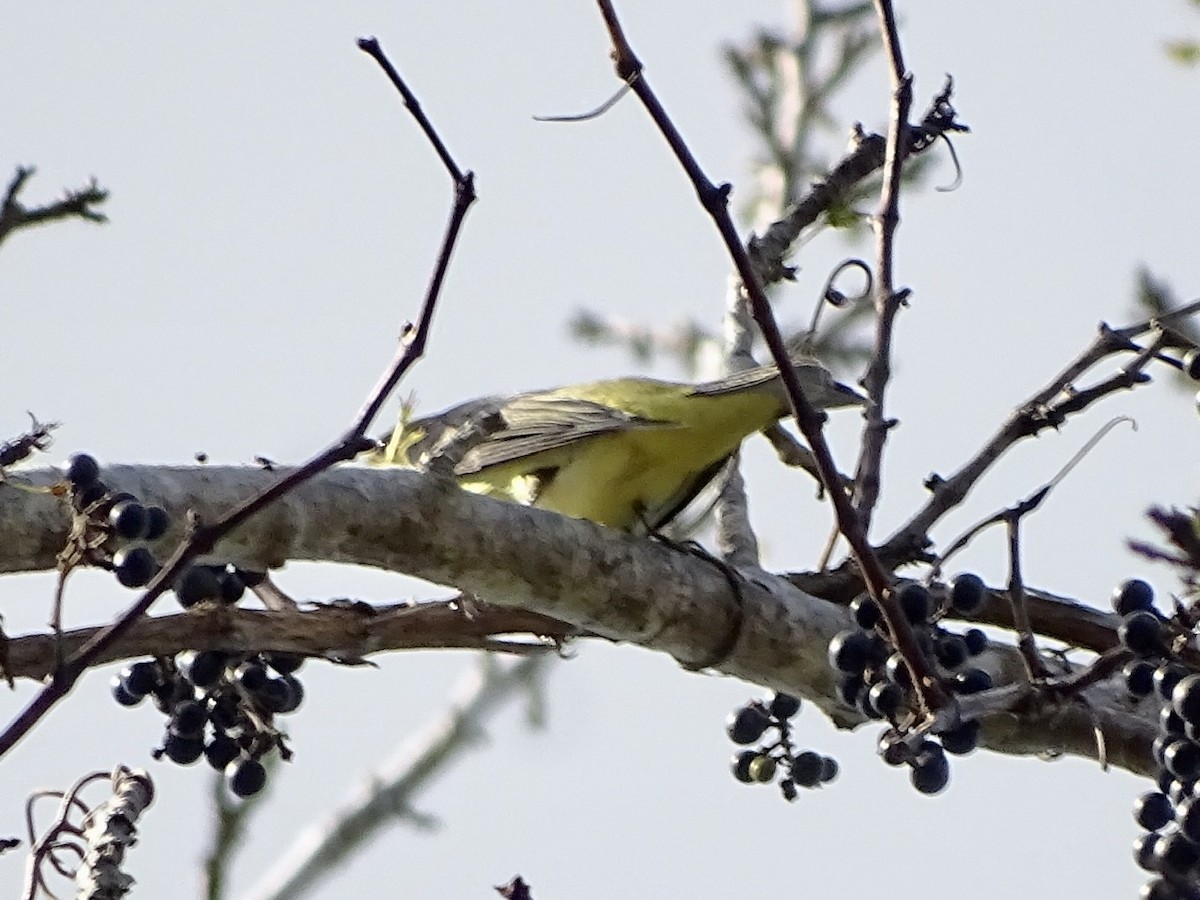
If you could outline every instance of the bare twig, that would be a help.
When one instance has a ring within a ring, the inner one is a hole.
[[[874,0],[891,73],[892,101],[879,210],[872,222],[877,244],[875,292],[876,325],[874,351],[862,382],[869,398],[855,478],[854,505],[864,533],[868,532],[880,488],[880,471],[887,434],[895,423],[885,417],[885,394],[891,372],[891,347],[895,316],[908,297],[908,290],[897,291],[894,282],[894,235],[899,222],[900,185],[904,158],[908,148],[905,138],[912,99],[912,77],[904,65],[894,11],[890,0]]]
[[[406,325],[395,357],[346,432],[302,466],[287,473],[272,486],[229,511],[211,525],[191,516],[187,535],[142,594],[118,619],[93,637],[56,669],[50,682],[0,734],[0,756],[4,755],[68,692],[81,675],[105,650],[127,633],[195,558],[211,551],[220,538],[304,482],[338,463],[350,460],[372,443],[365,436],[376,414],[404,374],[422,356],[446,270],[467,211],[475,198],[473,173],[460,170],[412,95],[373,39],[361,40],[360,47],[379,62],[404,98],[405,103],[433,145],[453,180],[455,201],[416,327]]]
[[[74,217],[97,223],[107,222],[107,217],[93,207],[108,199],[108,192],[98,186],[94,178],[82,189],[65,191],[58,200],[41,206],[26,207],[16,199],[26,183],[36,171],[34,167],[19,166],[0,200],[0,243],[18,229]]]
[[[1200,312],[1200,300],[1173,311],[1161,319],[1154,319],[1117,329],[1102,323],[1093,342],[1040,390],[1015,410],[997,432],[958,471],[945,478],[938,476],[927,482],[931,498],[886,540],[878,552],[889,565],[897,565],[920,557],[929,543],[928,533],[934,524],[963,501],[971,489],[1008,449],[1025,438],[1035,436],[1045,429],[1059,427],[1069,415],[1079,412],[1103,397],[1120,390],[1128,389],[1148,380],[1143,370],[1154,355],[1133,339],[1158,329],[1160,324]],[[1109,356],[1126,352],[1134,353],[1137,358],[1117,375],[1085,390],[1075,390],[1074,381]]]
[[[752,313],[781,372],[799,426],[814,453],[824,487],[834,505],[838,526],[847,539],[872,597],[878,602],[893,640],[911,670],[920,705],[930,712],[946,704],[946,697],[933,670],[923,655],[910,625],[890,589],[890,578],[869,545],[854,509],[844,489],[822,428],[825,417],[806,400],[794,370],[788,364],[788,353],[762,285],[728,212],[729,184],[717,186],[708,180],[646,79],[641,64],[627,40],[610,0],[598,0],[614,49],[613,56],[618,77],[630,85],[651,116],[689,178],[703,207],[711,216],[725,244],[749,298]]]

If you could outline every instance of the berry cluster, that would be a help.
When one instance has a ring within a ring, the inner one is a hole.
[[[239,796],[256,794],[265,784],[266,773],[261,759],[275,748],[286,761],[291,754],[274,723],[274,716],[293,712],[301,704],[305,691],[294,674],[304,661],[302,656],[285,653],[232,655],[213,649],[179,655],[178,659],[168,657],[131,663],[112,679],[112,693],[118,704],[133,707],[149,696],[167,719],[165,737],[153,755],[184,765],[195,763],[202,755],[215,770],[224,771],[230,791]]]
[[[132,493],[114,492],[100,478],[100,468],[93,456],[78,452],[67,459],[65,475],[73,507],[80,516],[85,527],[80,532],[81,542],[88,555],[88,561],[110,568],[123,586],[133,588],[145,586],[159,569],[158,564],[151,552],[143,543],[157,540],[163,536],[169,525],[169,516],[161,506],[142,504]],[[103,549],[111,542],[121,542],[125,545],[108,556]]]
[[[871,719],[888,720],[894,727],[881,739],[879,753],[890,765],[909,765],[911,782],[920,793],[935,794],[946,788],[950,777],[946,753],[961,755],[971,752],[978,744],[979,722],[969,720],[914,745],[903,727],[914,711],[911,674],[903,658],[876,629],[882,617],[876,602],[865,595],[852,602],[851,609],[858,627],[838,633],[829,644],[829,663],[839,677],[840,700]],[[978,627],[959,634],[938,625],[933,596],[925,586],[911,582],[898,590],[897,599],[927,660],[934,662],[948,689],[960,694],[978,693],[994,686],[987,671],[967,663],[985,650],[989,640]],[[988,598],[984,582],[974,574],[961,574],[951,582],[945,612],[967,616],[979,613]]]
[[[1152,586],[1139,579],[1130,579],[1114,589],[1113,608],[1123,619],[1119,632],[1122,644],[1136,655],[1122,670],[1125,685],[1131,696],[1155,698],[1160,704],[1159,733],[1152,745],[1152,754],[1158,769],[1157,790],[1142,794],[1134,808],[1135,820],[1147,831],[1134,842],[1134,854],[1138,865],[1156,876],[1143,887],[1143,896],[1160,900],[1200,897],[1200,696],[1200,674],[1191,673],[1170,649],[1174,645],[1182,649],[1182,634],[1172,635],[1172,623],[1155,610]]]
[[[797,752],[791,738],[791,719],[800,711],[801,702],[797,697],[777,692],[768,704],[754,700],[729,715],[727,722],[727,734],[734,743],[741,745],[759,744],[756,748],[741,751],[732,758],[731,766],[735,778],[742,783],[772,783],[782,767],[786,773],[779,783],[782,794],[789,802],[798,798],[798,788],[816,788],[835,779],[839,770],[836,760],[811,750]],[[768,730],[776,731],[779,736],[763,741]]]
[[[82,518],[84,527],[80,532],[83,544],[87,551],[87,561],[110,568],[124,587],[137,588],[146,585],[161,568],[153,554],[144,544],[161,539],[170,524],[167,512],[160,506],[143,504],[130,492],[112,492],[100,478],[100,466],[91,455],[80,453],[69,457],[65,467],[65,475],[74,509]],[[247,586],[254,586],[264,575],[224,565],[197,564],[190,567],[177,579],[173,589],[179,603],[186,609],[204,602],[235,604],[241,599]],[[109,555],[106,550],[117,543],[124,544]]]

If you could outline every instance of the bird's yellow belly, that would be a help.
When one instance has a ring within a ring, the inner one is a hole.
[[[732,452],[740,442],[740,435],[724,439],[710,437],[700,440],[693,430],[679,429],[600,437],[562,466],[535,501],[535,505],[572,517],[588,519],[613,528],[628,529],[638,525],[643,516],[655,518],[654,514],[675,500],[680,490],[696,476]]]

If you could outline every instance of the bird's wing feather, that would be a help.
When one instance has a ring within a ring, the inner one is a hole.
[[[571,397],[547,393],[516,396],[499,409],[505,426],[490,434],[466,454],[455,470],[459,476],[476,473],[484,469],[570,446],[593,437],[636,429],[659,429],[680,427],[674,423],[654,420],[625,413],[603,404]],[[531,461],[531,467],[537,468],[536,461]]]

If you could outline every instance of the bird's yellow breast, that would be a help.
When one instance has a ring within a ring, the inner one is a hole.
[[[779,400],[769,392],[751,391],[715,396],[702,396],[686,393],[688,386],[624,378],[620,384],[606,383],[591,397],[577,387],[569,389],[571,397],[603,403],[610,401],[614,387],[619,391],[622,411],[661,423],[663,427],[637,428],[595,436],[552,452],[538,454],[533,461],[515,461],[487,468],[463,480],[465,488],[517,500],[615,528],[630,529],[647,519],[653,521],[701,474],[734,452],[745,437],[771,424],[781,413]]]

